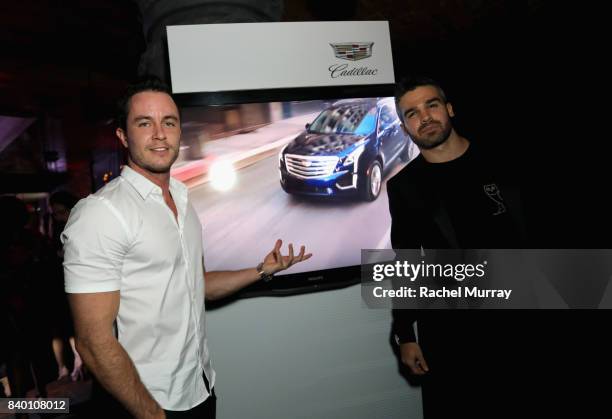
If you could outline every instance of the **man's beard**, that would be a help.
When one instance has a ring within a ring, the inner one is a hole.
[[[452,126],[449,124],[445,125],[445,126],[436,122],[438,124],[442,126],[442,131],[438,135],[431,137],[424,137],[417,135],[411,135],[411,138],[416,145],[421,149],[429,150],[434,148],[442,144],[448,140],[452,131]]]

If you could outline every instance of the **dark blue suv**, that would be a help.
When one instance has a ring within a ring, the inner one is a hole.
[[[410,138],[403,132],[395,108],[393,98],[381,98],[379,99],[350,99],[338,101],[320,113],[312,123],[306,125],[306,130],[299,135],[282,149],[279,155],[280,182],[283,189],[291,194],[329,196],[348,195],[358,195],[370,202],[377,198],[381,190],[383,175],[399,157],[402,161],[408,161],[412,150]]]

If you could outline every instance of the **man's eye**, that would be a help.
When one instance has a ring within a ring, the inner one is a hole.
[[[151,124],[148,122],[145,121],[138,123],[138,127],[147,127]]]
[[[169,122],[171,121],[167,122],[166,121],[166,126],[170,127],[174,127],[177,125],[173,122]]]
[[[438,107],[438,103],[431,103],[429,107],[432,108]]]
[[[411,112],[406,115],[408,118],[413,118],[416,114],[413,112]]]

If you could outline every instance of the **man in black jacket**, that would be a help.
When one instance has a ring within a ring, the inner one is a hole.
[[[391,238],[393,249],[473,249],[520,248],[525,246],[518,192],[511,179],[503,176],[493,155],[456,132],[451,121],[455,111],[439,84],[429,78],[410,78],[399,82],[396,93],[396,106],[403,128],[420,150],[420,155],[386,184],[392,221]],[[401,360],[413,374],[422,376],[425,418],[447,417],[448,413],[460,418],[486,411],[495,416],[495,412],[489,411],[483,406],[496,401],[486,394],[496,387],[498,396],[504,391],[497,387],[514,373],[506,356],[520,341],[507,314],[472,310],[424,310],[395,309],[393,330],[400,348]],[[418,340],[413,326],[418,319]]]

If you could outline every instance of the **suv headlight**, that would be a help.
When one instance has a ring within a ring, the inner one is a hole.
[[[343,166],[348,166],[357,162],[360,156],[364,151],[365,149],[365,144],[362,144],[359,146],[347,156],[346,157],[343,163]]]
[[[281,150],[279,153],[278,157],[279,161],[279,166],[284,160],[283,154],[285,150],[288,146],[290,144],[286,144]]]

